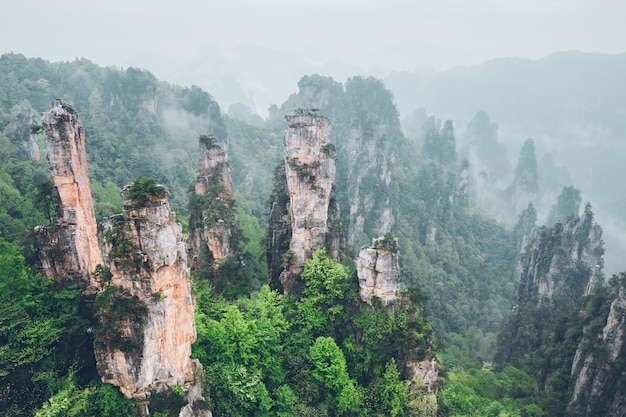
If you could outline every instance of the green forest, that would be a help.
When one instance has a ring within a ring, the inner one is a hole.
[[[136,400],[125,398],[115,386],[100,381],[93,349],[96,339],[112,335],[98,315],[98,303],[133,304],[109,286],[94,298],[63,277],[53,281],[41,276],[33,230],[54,223],[59,201],[48,170],[46,141],[40,119],[57,97],[68,100],[84,122],[87,160],[97,221],[122,212],[124,201],[119,190],[132,183],[127,199],[146,201],[167,196],[186,237],[196,209],[209,207],[192,193],[198,170],[198,139],[210,134],[227,153],[233,183],[237,260],[220,266],[218,274],[204,257],[192,273],[197,338],[191,355],[203,365],[205,407],[215,416],[331,416],[518,417],[605,415],[624,399],[625,346],[614,358],[600,339],[614,301],[624,293],[626,275],[603,277],[601,229],[594,221],[592,205],[587,203],[579,215],[580,193],[574,184],[564,184],[546,224],[538,224],[534,204],[524,204],[514,225],[505,225],[479,205],[469,151],[458,146],[453,122],[432,116],[401,121],[391,93],[379,79],[354,76],[343,83],[318,75],[303,76],[283,105],[270,107],[268,118],[252,117],[245,111],[227,113],[205,90],[162,82],[145,69],[101,67],[85,59],[55,63],[11,53],[0,56],[0,411],[3,416],[140,416]],[[336,153],[337,175],[332,194],[333,232],[341,241],[339,258],[332,258],[329,248],[319,248],[305,263],[299,290],[286,296],[271,287],[269,216],[273,202],[286,201],[283,154],[284,116],[300,108],[313,108],[331,121],[330,140]],[[479,111],[470,125],[472,152],[482,158],[483,187],[512,212],[522,195],[545,196],[549,172],[540,170],[531,139],[518,151],[519,161],[514,169],[501,161],[503,152],[486,113]],[[383,235],[398,242],[403,301],[390,310],[380,302],[362,303],[354,260],[360,247]],[[571,395],[581,390],[572,374],[572,363],[578,351],[608,360],[603,402],[590,395],[587,414],[576,409]],[[177,416],[183,403],[183,388],[178,386],[150,395],[150,416]],[[435,357],[438,379],[431,387],[408,373],[407,364]],[[506,189],[498,189],[496,178],[512,177]],[[585,289],[593,276],[593,292]]]

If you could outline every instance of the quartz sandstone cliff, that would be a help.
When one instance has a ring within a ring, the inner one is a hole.
[[[360,296],[363,302],[372,304],[372,299],[375,297],[381,300],[383,304],[388,305],[398,300],[399,290],[399,279],[400,273],[397,250],[397,239],[390,237],[382,237],[372,240],[372,247],[363,247],[360,251],[355,263],[360,287]]]
[[[124,297],[136,300],[137,305],[146,306],[141,318],[135,317],[115,323],[107,323],[106,316],[103,321],[109,326],[118,326],[119,340],[112,340],[110,334],[96,340],[95,349],[98,371],[103,381],[117,386],[127,398],[146,399],[151,390],[160,391],[180,385],[189,393],[196,384],[196,372],[202,372],[198,364],[191,361],[191,345],[196,339],[194,320],[194,302],[188,268],[185,244],[180,224],[176,222],[175,215],[170,209],[166,195],[141,202],[129,199],[125,204],[123,214],[110,218],[103,226],[103,246],[112,276],[109,285],[117,288]],[[200,398],[190,398],[190,407]]]
[[[207,248],[211,257],[210,261],[216,269],[224,259],[236,257],[235,229],[234,203],[231,178],[225,152],[215,142],[215,137],[202,135],[199,140],[199,153],[198,162],[199,174],[195,184],[195,206],[191,207],[190,229],[191,251],[195,266],[202,253],[203,247]]]
[[[582,297],[593,293],[601,276],[603,245],[601,238],[602,230],[594,221],[591,205],[587,204],[582,216],[571,216],[564,224],[556,223],[552,228],[544,227],[538,228],[528,240],[528,244],[520,253],[518,284],[515,301],[504,332],[501,336],[503,344],[497,356],[498,360],[513,363],[538,348],[549,339],[557,318],[562,315],[577,314],[579,301]],[[534,221],[534,211],[530,210],[526,219],[520,219],[520,226],[523,230],[527,221]]]
[[[84,126],[75,110],[62,100],[54,100],[51,111],[43,115],[42,120],[48,146],[48,162],[53,184],[59,195],[59,206],[55,225],[36,228],[36,236],[39,256],[43,274],[51,279],[70,277],[74,283],[83,288],[90,286],[96,288],[100,285],[91,274],[102,261],[101,251],[97,238],[97,232],[86,159],[85,146]]]
[[[102,324],[94,346],[98,370],[102,380],[118,386],[123,394],[130,398],[145,399],[150,390],[160,391],[180,384],[184,387],[188,404],[181,409],[180,417],[207,416],[211,413],[201,409],[202,391],[200,384],[201,365],[190,360],[191,344],[195,339],[194,304],[181,229],[169,207],[166,196],[153,199],[140,205],[132,201],[127,202],[124,214],[105,221],[102,243],[98,237],[86,161],[83,124],[74,109],[63,100],[55,100],[51,111],[43,115],[42,121],[48,144],[48,158],[53,184],[59,195],[59,206],[56,213],[56,225],[36,228],[36,243],[43,273],[50,279],[68,278],[85,290],[87,298],[97,292],[96,301],[112,301],[96,312]],[[114,306],[129,305],[135,306],[135,311],[115,311]],[[141,415],[148,415],[148,403],[144,401]]]
[[[593,334],[586,335],[577,350],[572,365],[572,393],[567,409],[574,416],[583,416],[600,415],[608,417],[620,417],[626,415],[626,368],[625,364],[626,350],[626,280],[617,288],[617,295],[611,304],[606,323],[599,335]]]
[[[378,309],[376,299],[380,300],[388,314],[394,314],[396,310],[406,309],[411,303],[407,294],[400,291],[400,272],[398,256],[398,240],[388,233],[387,235],[373,239],[370,247],[363,247],[355,261],[356,270],[359,281],[361,300]],[[433,392],[439,381],[439,377],[434,354],[430,352],[421,352],[416,349],[411,349],[407,346],[407,360],[403,363],[407,370],[411,381],[418,381],[425,389],[427,393]],[[411,321],[423,312],[418,308],[408,309],[406,319]],[[432,397],[426,400],[430,405],[437,400]]]
[[[306,259],[310,259],[315,250],[325,245],[330,197],[336,172],[334,146],[328,142],[329,122],[327,118],[307,110],[299,109],[292,115],[287,115],[288,129],[285,135],[285,167],[289,205],[288,209],[291,225],[291,239],[289,249],[292,256],[287,269],[281,276],[280,280],[285,293],[289,293],[291,277],[301,274]]]

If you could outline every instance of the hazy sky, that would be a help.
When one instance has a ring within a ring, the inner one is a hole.
[[[411,70],[421,66],[442,69],[457,65],[477,64],[494,57],[509,56],[538,58],[559,50],[618,53],[626,52],[626,0],[308,0],[219,0],[111,0],[105,1],[75,0],[19,0],[5,4],[0,15],[0,53],[12,51],[31,57],[38,56],[51,60],[72,60],[77,57],[85,57],[100,65],[143,66],[147,56],[172,57],[172,65],[176,58],[187,57],[202,50],[203,46],[213,45],[226,49],[244,43],[252,43],[282,50],[296,50],[313,61],[336,57],[360,67]]]

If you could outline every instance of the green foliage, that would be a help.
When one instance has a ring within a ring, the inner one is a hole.
[[[82,365],[86,359],[75,356],[90,338],[85,336],[87,324],[77,316],[80,292],[74,285],[55,290],[51,282],[26,267],[16,248],[0,238],[0,392],[0,409],[5,410],[7,416],[32,415],[32,410],[37,407],[47,398],[46,385],[41,383],[50,372],[51,365],[55,368],[55,372],[62,372],[68,364],[64,361],[78,361]]]
[[[136,352],[141,350],[143,345],[143,326],[145,318],[148,313],[148,307],[135,295],[131,295],[118,287],[109,284],[105,289],[97,294],[95,302],[95,315],[100,324],[95,333],[97,343],[102,343],[112,349],[118,349],[125,352]]]
[[[351,380],[347,371],[346,362],[343,354],[332,338],[328,337],[318,337],[310,348],[309,357],[313,366],[313,370],[312,375],[330,391],[333,393],[336,402],[337,414],[341,415],[346,412],[355,412],[358,410],[360,403],[359,395],[355,388],[354,382]]]
[[[147,177],[140,176],[134,180],[125,197],[133,202],[135,208],[143,206],[155,199],[160,199],[167,196],[167,190],[161,185],[157,184],[156,179]]]
[[[133,417],[132,405],[131,402],[122,396],[118,389],[108,384],[93,384],[83,388],[79,387],[74,375],[70,374],[59,383],[60,389],[52,395],[34,415],[37,417],[88,417],[99,416],[122,417]]]

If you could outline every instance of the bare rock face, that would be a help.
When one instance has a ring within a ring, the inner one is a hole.
[[[314,251],[324,246],[327,229],[328,212],[331,192],[336,172],[334,146],[328,142],[329,122],[327,118],[306,110],[298,109],[295,114],[286,116],[289,126],[285,136],[285,167],[289,200],[289,212],[292,234],[289,248],[292,254],[292,262],[281,278],[284,289],[288,293],[290,277],[302,272],[305,260],[311,258]]]
[[[383,139],[389,135],[390,127],[381,120],[374,130],[366,133],[361,125],[351,129],[348,136],[345,151],[347,155],[347,175],[350,185],[348,189],[349,199],[349,215],[350,219],[347,240],[349,245],[356,245],[363,235],[371,233],[380,234],[391,229],[395,221],[391,207],[391,203],[385,189],[391,184],[392,167],[395,162],[395,153],[389,150],[390,144]],[[366,217],[376,214],[369,222],[366,228]],[[382,188],[372,187],[372,184],[380,184]]]
[[[110,281],[96,300],[97,312],[104,330],[96,339],[95,349],[98,371],[103,381],[118,386],[126,397],[141,400],[148,398],[151,390],[159,391],[181,385],[187,392],[195,393],[197,366],[190,359],[191,345],[196,339],[194,320],[194,302],[184,239],[181,228],[169,206],[167,197],[151,197],[146,201],[127,200],[123,214],[111,218],[103,226],[103,248],[106,253],[105,260],[110,267]],[[115,297],[106,298],[107,291],[111,291]]]
[[[232,240],[235,233],[235,226],[234,203],[231,178],[225,152],[215,142],[215,137],[202,135],[199,141],[199,174],[195,186],[195,199],[196,205],[191,208],[190,233],[192,255],[195,260],[200,256],[202,247],[206,245],[211,255],[211,261],[218,266],[221,260],[236,257],[236,247]]]
[[[373,297],[378,297],[386,306],[398,300],[400,270],[399,267],[397,249],[397,239],[381,237],[377,239],[373,239],[372,246],[362,248],[355,263],[359,282],[361,299],[371,305]]]
[[[41,264],[44,275],[51,279],[70,276],[74,282],[83,288],[90,286],[98,287],[98,283],[91,275],[97,265],[103,262],[97,238],[97,231],[86,160],[83,124],[75,110],[62,100],[55,100],[51,111],[43,115],[42,120],[48,146],[48,161],[53,183],[59,195],[59,208],[56,225],[36,228]]]
[[[37,228],[37,243],[43,273],[52,280],[68,276],[85,290],[85,295],[96,294],[95,309],[100,325],[97,331],[94,348],[98,371],[103,381],[116,385],[126,397],[145,401],[152,390],[157,392],[180,385],[186,393],[187,404],[181,411],[181,416],[207,416],[211,413],[204,410],[200,381],[202,373],[200,364],[190,361],[191,345],[195,340],[194,304],[182,231],[169,207],[166,189],[157,187],[162,192],[126,202],[124,214],[106,220],[99,240],[96,225],[85,154],[83,125],[73,107],[60,100],[55,100],[52,111],[42,116],[43,126],[48,142],[48,158],[53,184],[59,196],[56,225]],[[138,407],[142,417],[149,414],[147,401]]]
[[[582,416],[601,415],[611,417],[626,416],[626,368],[623,364],[626,353],[626,301],[625,286],[621,285],[616,296],[611,305],[606,324],[599,335],[590,335],[590,340],[583,340],[577,350],[572,365],[573,392],[567,410],[575,416]],[[592,349],[584,345],[593,345]]]
[[[37,129],[33,129],[33,113],[29,110],[22,110],[13,117],[12,122],[12,126],[15,137],[17,141],[18,149],[22,158],[27,158],[34,161],[40,161],[40,151],[37,139]]]

